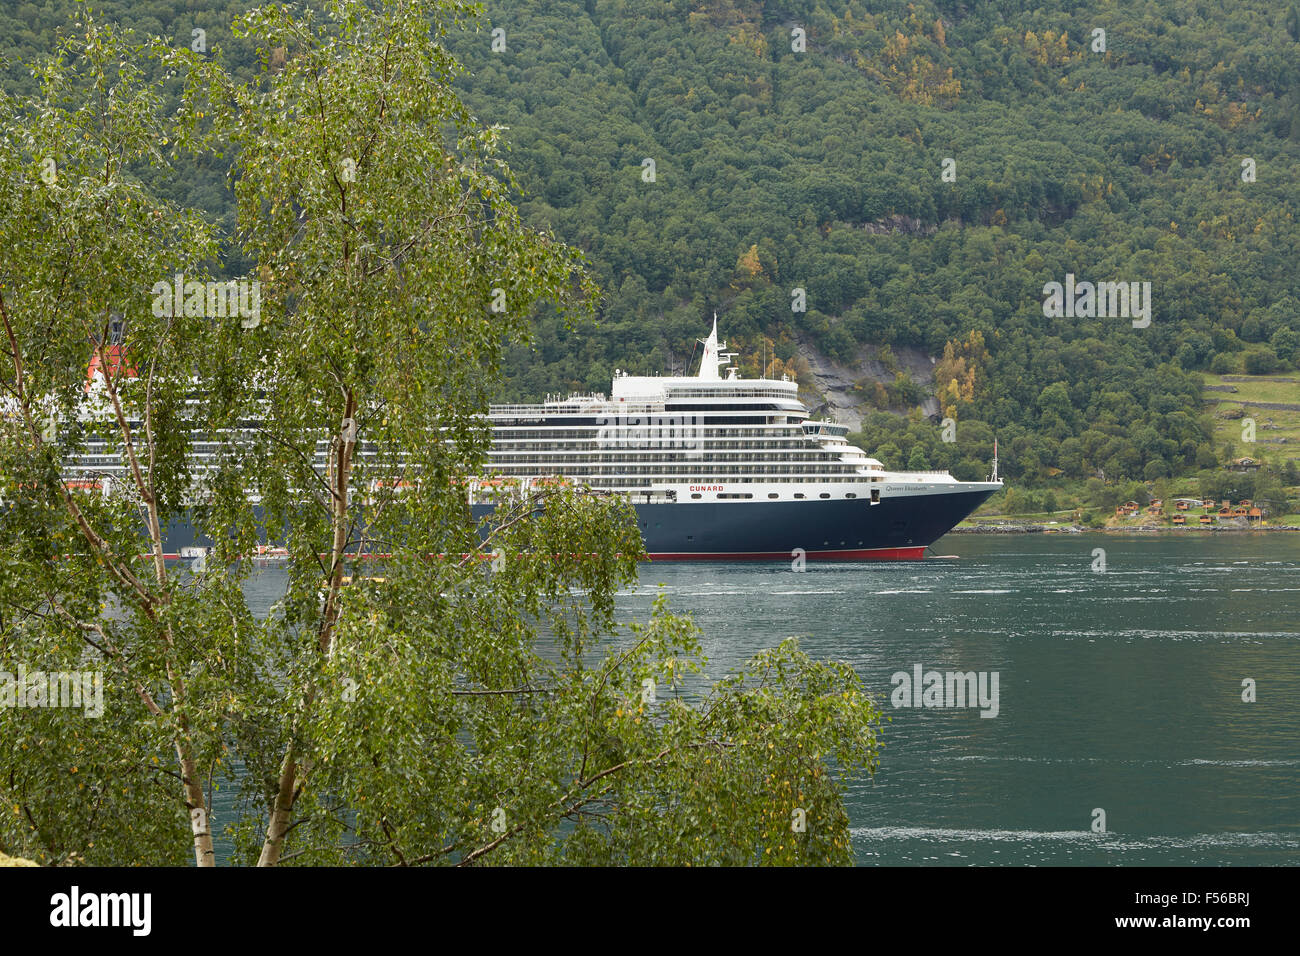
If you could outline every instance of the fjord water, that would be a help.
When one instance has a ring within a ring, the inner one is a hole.
[[[734,671],[756,652],[794,634],[812,657],[849,661],[886,712],[878,774],[849,780],[847,796],[857,860],[866,865],[1292,865],[1300,863],[1300,535],[1190,533],[1160,535],[953,535],[938,542],[933,551],[960,557],[914,563],[809,563],[798,573],[787,563],[643,564],[638,584],[619,595],[620,618],[645,619],[655,596],[665,591],[674,610],[691,613],[702,630],[710,678]],[[982,719],[979,709],[893,708],[891,675],[923,670],[998,672],[998,715]],[[282,593],[283,573],[267,570],[249,583],[250,599],[264,611]],[[1241,700],[1246,677],[1256,681],[1256,702]],[[1106,833],[1092,832],[1095,808],[1105,811]],[[1105,549],[1106,570],[1095,571],[1097,548]]]
[[[795,634],[811,657],[849,661],[885,710],[881,764],[875,777],[851,780],[847,798],[857,858],[861,864],[1203,865],[1300,863],[1300,536],[1278,533],[1188,535],[951,535],[937,543],[933,551],[959,558],[909,563],[791,565],[649,565],[621,605],[643,617],[661,583],[674,609],[691,613],[701,628],[711,677],[733,670],[756,651]],[[977,709],[893,708],[891,675],[919,664],[926,670],[999,672],[999,713],[983,719]],[[1245,678],[1257,681],[1256,703],[1241,700]],[[1095,808],[1105,810],[1106,834],[1092,832]],[[1093,571],[1095,548],[1105,549],[1106,571]]]

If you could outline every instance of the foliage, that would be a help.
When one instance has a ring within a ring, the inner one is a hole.
[[[0,709],[0,845],[48,863],[214,863],[214,837],[231,833],[238,863],[850,863],[843,788],[849,775],[876,769],[880,712],[848,665],[812,662],[792,640],[758,655],[743,672],[706,682],[697,630],[659,602],[648,622],[620,625],[613,594],[632,580],[642,545],[627,501],[560,487],[505,498],[479,522],[464,491],[485,460],[487,399],[507,346],[526,343],[541,309],[579,323],[596,293],[577,252],[519,217],[495,127],[481,125],[454,94],[457,65],[442,42],[472,12],[464,5],[338,0],[321,16],[271,6],[237,19],[232,35],[252,45],[263,66],[244,80],[199,52],[143,44],[87,21],[31,99],[4,98],[0,240],[16,251],[0,272],[5,349],[0,455],[0,657],[35,668],[103,671],[104,716],[58,708]],[[158,278],[199,276],[220,253],[203,218],[154,195],[139,171],[152,162],[159,182],[215,152],[231,154],[240,250],[262,288],[259,321],[156,313],[147,293]],[[62,456],[84,445],[87,429],[104,433],[114,457],[133,463],[132,479],[100,494],[68,487],[58,471]],[[245,595],[252,548],[265,539],[288,548],[287,592],[268,616],[253,615]],[[214,555],[192,573],[164,563],[163,530],[171,520],[192,520],[214,543]],[[185,452],[192,437],[243,436],[222,446],[214,470],[200,474]],[[211,793],[224,782],[241,794],[234,817],[215,819]],[[87,353],[95,349],[107,375],[86,392]],[[60,156],[58,180],[40,177],[44,156]],[[49,399],[62,409],[62,427],[47,428]],[[360,555],[389,554],[379,570]]]
[[[1193,373],[1295,368],[1300,317],[1291,269],[1298,254],[1294,182],[1300,170],[1300,60],[1294,8],[1253,0],[1223,11],[1189,0],[1165,0],[1132,8],[1084,2],[1061,12],[1025,3],[955,6],[936,1],[676,0],[637,5],[622,0],[516,0],[487,3],[485,30],[453,33],[444,42],[469,67],[455,82],[472,111],[508,125],[520,189],[511,193],[525,221],[584,251],[605,293],[595,319],[568,326],[556,315],[540,315],[532,339],[507,352],[499,397],[522,401],[565,390],[603,391],[614,367],[649,375],[685,364],[713,309],[723,314],[723,332],[754,370],[765,338],[786,367],[811,348],[850,363],[863,345],[911,346],[937,358],[979,334],[989,354],[959,401],[943,393],[953,379],[932,383],[945,414],[991,425],[1005,440],[1004,475],[1031,484],[1063,474],[1142,478],[1156,461],[1172,474],[1190,474],[1207,435]],[[107,14],[184,41],[201,26],[233,75],[247,79],[259,62],[250,42],[230,32],[233,3],[102,0]],[[1045,319],[1042,286],[1068,273],[1091,280],[1151,281],[1155,305],[1146,330],[1117,319]],[[19,64],[44,52],[70,0],[6,11],[10,86],[29,82]],[[198,162],[168,195],[207,209],[233,234],[233,201],[219,184],[226,157]],[[1073,414],[1062,416],[1039,405],[1045,387],[1063,382]],[[925,395],[903,385],[886,402],[912,404]],[[794,288],[807,290],[807,312],[790,311]],[[869,428],[860,437],[870,449],[889,436]],[[654,183],[641,177],[645,157],[658,164]],[[495,50],[487,26],[504,30],[504,49]],[[955,159],[955,181],[940,178],[945,158]],[[1241,180],[1245,158],[1255,162],[1256,182]],[[806,50],[795,51],[791,31],[806,30]],[[1106,29],[1106,51],[1093,50],[1096,28]]]

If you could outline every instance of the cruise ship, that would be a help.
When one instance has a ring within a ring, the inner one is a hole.
[[[659,561],[767,559],[914,560],[1001,487],[995,455],[988,482],[958,481],[946,472],[894,472],[847,441],[847,425],[813,419],[790,379],[742,379],[718,337],[716,315],[696,376],[632,376],[616,370],[610,395],[574,395],[537,404],[492,405],[487,413],[494,433],[485,474],[468,485],[475,517],[487,517],[502,497],[557,483],[627,496],[635,510],[647,557]],[[83,452],[65,462],[64,477],[73,488],[104,491],[128,478],[121,456],[93,435]],[[190,452],[196,500],[213,469],[220,444],[201,432],[191,431]],[[96,416],[90,407],[104,404],[95,380],[105,373],[136,377],[116,343],[107,350],[104,369],[97,358],[89,370],[86,418]],[[175,521],[164,532],[168,557],[187,557],[207,549],[187,521]],[[317,443],[314,467],[323,476],[329,469],[329,442]],[[361,455],[374,454],[363,440]]]
[[[813,419],[790,379],[742,379],[718,337],[716,315],[696,376],[634,376],[616,370],[610,395],[577,395],[536,404],[491,406],[493,441],[489,457],[490,476],[476,484],[475,512],[484,516],[493,506],[489,500],[504,482],[519,488],[556,480],[629,497],[634,508],[648,558],[661,561],[762,559],[914,560],[1001,487],[995,457],[989,481],[959,481],[946,472],[894,472],[847,441],[848,426]]]

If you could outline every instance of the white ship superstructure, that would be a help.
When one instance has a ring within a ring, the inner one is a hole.
[[[813,420],[790,379],[741,379],[718,337],[716,319],[704,347],[700,369],[696,377],[614,375],[611,395],[577,395],[536,404],[495,405],[489,410],[494,433],[487,478],[478,485],[478,500],[487,503],[503,481],[525,487],[535,482],[561,479],[597,490],[627,494],[639,510],[648,553],[679,556],[774,554],[775,548],[739,549],[725,532],[712,532],[716,548],[696,555],[699,536],[676,533],[707,513],[674,510],[683,506],[834,502],[859,502],[867,508],[893,502],[892,514],[903,499],[931,498],[942,523],[959,507],[966,510],[938,533],[944,533],[1000,486],[1000,482],[960,482],[946,472],[894,472],[847,441],[848,427],[834,422]],[[867,523],[853,521],[839,534],[808,542],[807,551],[870,551],[876,535],[866,533]],[[824,509],[727,511],[733,520],[751,522],[780,518],[781,524],[827,515]],[[885,550],[917,549],[917,538],[932,536],[934,521],[915,521],[909,534],[885,536],[900,542]],[[645,505],[673,508],[644,514]]]
[[[488,416],[494,434],[484,475],[469,484],[471,500],[479,517],[488,514],[503,492],[515,493],[558,481],[598,491],[626,495],[636,511],[647,554],[653,558],[787,558],[801,550],[808,558],[915,558],[1002,486],[994,467],[989,482],[963,482],[942,471],[894,471],[849,442],[847,425],[813,419],[790,379],[742,379],[717,335],[716,316],[696,376],[635,376],[616,371],[610,395],[576,395],[535,404],[493,405]],[[65,462],[65,479],[87,489],[128,482],[127,466],[108,429],[91,429],[83,452]],[[224,447],[255,438],[258,423],[249,421],[229,435],[190,434],[195,499],[199,501]],[[99,358],[90,370],[83,422],[106,415]],[[328,471],[329,443],[324,438],[317,443],[314,465],[320,475]],[[131,377],[133,369],[119,369],[121,347],[114,345],[105,353],[107,364]],[[368,459],[376,450],[363,440],[357,454]]]

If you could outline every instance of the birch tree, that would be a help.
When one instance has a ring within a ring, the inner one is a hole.
[[[161,119],[156,91],[147,111],[167,132],[139,129],[140,143],[169,141],[201,156],[228,152],[239,212],[238,250],[257,265],[259,316],[129,320],[117,361],[113,394],[140,404],[119,416],[117,455],[135,461],[129,500],[82,498],[66,488],[58,469],[77,429],[41,445],[37,396],[60,393],[69,411],[82,394],[85,330],[66,330],[47,298],[59,285],[58,254],[86,269],[84,314],[149,312],[141,293],[159,277],[221,259],[209,233],[193,216],[141,214],[140,236],[125,213],[98,227],[117,285],[100,288],[80,242],[42,246],[7,275],[1,294],[14,313],[4,388],[19,412],[6,422],[3,607],[7,652],[36,659],[57,649],[111,662],[124,676],[109,688],[94,770],[96,793],[127,791],[108,808],[77,796],[66,753],[4,745],[0,794],[19,811],[3,816],[2,847],[61,861],[177,861],[177,847],[192,838],[197,863],[211,864],[211,786],[234,786],[240,800],[218,825],[234,862],[262,865],[680,864],[852,861],[842,790],[849,775],[876,769],[879,712],[848,665],[814,662],[787,640],[721,680],[707,678],[697,628],[659,602],[648,621],[619,621],[614,595],[635,580],[642,542],[627,501],[559,483],[526,491],[505,487],[492,515],[476,521],[466,492],[485,467],[486,412],[505,348],[526,341],[538,310],[589,316],[598,297],[578,253],[522,221],[500,130],[469,114],[452,87],[458,68],[441,39],[473,22],[462,3],[336,1],[308,9],[260,8],[233,25],[262,49],[263,68],[250,82],[234,79],[219,58],[156,43],[150,52],[164,82],[172,72],[184,82],[176,109]],[[43,102],[7,119],[6,187],[22,201],[3,211],[3,238],[27,236],[40,212],[39,148],[23,137],[51,112]],[[270,614],[254,615],[245,596],[259,544],[284,547],[287,586]],[[140,787],[122,786],[127,764],[182,785],[147,790],[158,817],[148,837],[103,837],[137,813]],[[164,563],[168,522],[190,521],[213,547],[197,575]],[[0,716],[28,735],[72,716],[12,709]],[[194,433],[211,438],[215,461],[201,473],[183,452]],[[176,751],[175,772],[152,771],[165,732]],[[131,554],[150,552],[146,579]],[[100,194],[85,178],[78,202]],[[51,796],[33,808],[38,785]]]
[[[101,724],[53,711],[4,710],[8,809],[34,833],[33,851],[47,861],[72,852],[57,837],[78,813],[94,818],[110,806],[138,801],[144,812],[123,831],[162,825],[149,811],[163,791],[180,797],[165,818],[191,829],[196,863],[211,866],[214,850],[203,783],[216,759],[213,715],[190,683],[199,657],[185,623],[189,602],[164,564],[163,529],[184,510],[187,481],[185,408],[204,330],[196,317],[152,314],[149,290],[156,280],[179,272],[200,280],[217,247],[200,216],[159,199],[138,179],[141,169],[166,165],[169,146],[184,131],[163,114],[161,82],[144,76],[150,48],[90,25],[42,69],[43,97],[27,105],[1,99],[0,194],[0,391],[2,398],[0,585],[0,658],[12,659],[27,637],[35,641],[31,670],[42,673],[102,667],[106,693],[134,696],[139,710],[129,722],[112,715]],[[64,482],[62,460],[97,437],[125,470],[121,481]],[[65,757],[62,771],[75,780],[73,802],[48,775],[52,768],[15,759],[21,753]],[[105,734],[124,734],[114,754],[100,750]],[[168,767],[157,747],[165,741],[175,758]],[[86,373],[93,364],[103,373],[92,383]]]

